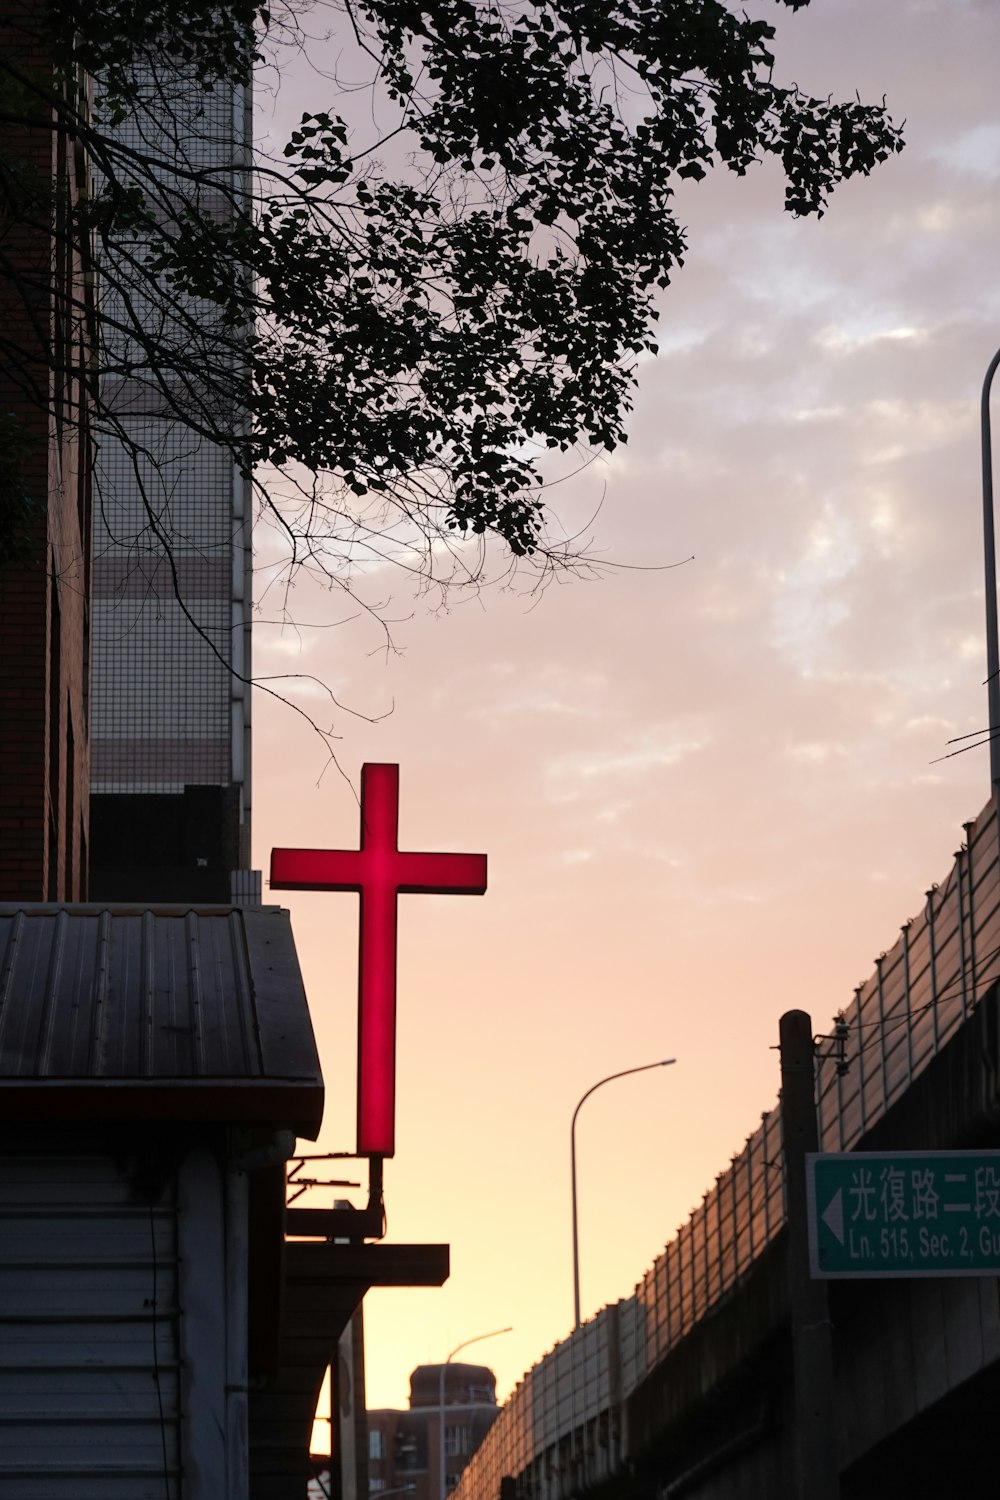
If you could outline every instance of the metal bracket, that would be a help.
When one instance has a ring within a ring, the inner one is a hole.
[[[297,1208],[286,1206],[286,1235],[293,1237],[321,1238],[351,1242],[383,1238],[386,1230],[386,1219],[383,1198],[383,1157],[373,1155],[369,1160],[369,1191],[368,1202],[364,1210],[352,1207],[325,1209]]]

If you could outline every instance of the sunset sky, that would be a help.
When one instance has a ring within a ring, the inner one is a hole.
[[[256,671],[315,673],[350,711],[337,714],[339,774],[300,719],[259,695],[255,709],[255,863],[266,871],[272,844],[353,847],[359,827],[355,794],[364,760],[401,763],[401,846],[488,852],[487,896],[400,898],[397,1157],[385,1169],[390,1240],[450,1242],[452,1277],[442,1290],[376,1292],[366,1299],[369,1406],[405,1405],[411,1367],[440,1360],[461,1341],[509,1324],[514,1331],[468,1352],[496,1369],[501,1395],[572,1326],[569,1129],[574,1103],[602,1075],[672,1055],[678,1066],[610,1084],[584,1106],[578,1131],[583,1314],[626,1295],[776,1097],[778,1016],[805,1007],[822,1031],[948,864],[989,790],[985,749],[934,765],[950,737],[979,728],[986,714],[977,392],[1000,337],[1000,9],[994,0],[818,0],[798,15],[760,0],[778,26],[778,74],[820,95],[882,97],[906,126],[907,150],[871,177],[840,189],[821,222],[784,216],[777,170],[714,177],[682,196],[689,260],[662,301],[659,358],[644,365],[627,448],[564,481],[553,496],[569,531],[584,526],[603,576],[563,579],[535,596],[530,575],[469,595],[416,597],[401,570],[370,570],[357,587],[392,620],[393,652],[367,614],[335,629],[257,630]],[[321,1150],[350,1150],[354,1140],[356,897],[280,893],[292,916],[328,1087]],[[280,94],[278,121],[326,100],[315,74]],[[300,619],[324,622],[351,614],[348,600],[301,591]]]

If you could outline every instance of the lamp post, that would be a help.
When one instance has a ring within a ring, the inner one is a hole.
[[[445,1500],[446,1495],[445,1448],[445,1375],[447,1367],[455,1355],[470,1345],[510,1332],[513,1329],[509,1326],[478,1335],[464,1341],[457,1346],[448,1354],[445,1362],[439,1368],[439,1500]]]
[[[597,1089],[616,1079],[657,1068],[674,1064],[677,1059],[671,1058],[624,1070],[603,1078],[589,1088],[579,1100],[573,1113],[571,1125],[571,1177],[572,1199],[572,1230],[575,1328],[579,1329],[581,1324],[580,1305],[577,1186],[575,1132],[577,1117],[583,1104]]]
[[[981,443],[986,611],[988,709],[991,791],[996,792],[1000,789],[1000,650],[998,646],[997,589],[990,414],[990,397],[993,378],[1000,362],[999,349],[987,369],[981,396]]]

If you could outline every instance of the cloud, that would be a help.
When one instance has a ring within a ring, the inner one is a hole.
[[[476,716],[495,726],[514,717],[565,716],[575,719],[593,718],[598,712],[607,687],[607,680],[602,674],[579,670],[567,671],[565,664],[550,663],[536,667],[504,664],[487,671],[482,699],[472,711]]]
[[[978,125],[931,149],[929,155],[953,171],[993,181],[1000,176],[1000,125],[990,123]]]
[[[926,329],[906,326],[889,327],[867,326],[861,322],[849,326],[832,324],[822,327],[815,336],[815,344],[831,353],[849,353],[883,341],[918,344],[925,343],[929,335]]]
[[[602,783],[608,778],[620,779],[632,786],[635,778],[673,767],[706,748],[711,742],[711,735],[703,728],[662,725],[623,735],[617,745],[575,750],[550,759],[545,766],[546,777],[558,800],[576,799],[591,785]]]
[[[840,742],[803,742],[786,745],[784,754],[791,760],[811,765],[821,764],[835,757],[842,758],[848,754],[846,747]]]

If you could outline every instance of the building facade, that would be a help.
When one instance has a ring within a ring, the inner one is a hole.
[[[283,1239],[284,1164],[298,1136],[315,1138],[323,1112],[323,1082],[287,913],[277,908],[238,911],[0,903],[0,1497],[33,1500],[271,1500],[266,1476],[257,1473],[250,1391],[264,1390],[276,1359],[275,1312],[284,1298]],[[291,1476],[282,1495],[305,1499]]]
[[[91,446],[87,396],[94,342],[94,299],[91,266],[67,229],[68,214],[87,187],[87,161],[70,132],[53,128],[53,112],[38,109],[36,117],[0,126],[0,143],[6,168],[0,212],[0,717],[7,726],[0,740],[0,899],[75,900],[86,894],[88,857],[88,762],[89,550],[91,519]],[[42,52],[28,0],[2,0],[0,7],[0,86],[32,71],[71,114],[88,106],[85,79],[60,77]]]
[[[437,1500],[452,1490],[498,1414],[495,1375],[487,1366],[450,1363],[418,1366],[410,1376],[410,1406],[407,1410],[377,1409],[368,1411],[368,1494],[373,1497],[388,1493],[412,1495],[413,1500]],[[441,1481],[442,1434],[443,1438],[444,1488]]]
[[[92,892],[100,900],[128,895],[148,900],[259,900],[259,881],[250,880],[250,737],[251,485],[235,458],[247,372],[239,336],[221,325],[219,310],[159,282],[130,243],[105,245],[99,263],[102,291],[101,406],[106,416],[95,461],[91,747]],[[154,162],[150,182],[137,172],[136,184],[156,199],[158,211],[182,221],[185,202],[215,222],[233,217],[250,191],[251,90],[222,81],[206,92],[182,69],[151,61],[136,73],[135,106],[115,131],[123,146]],[[146,340],[150,329],[168,355],[165,375]],[[198,433],[184,417],[232,439],[228,445]]]
[[[37,51],[48,10],[40,0],[0,0],[0,90],[15,61],[50,89],[38,117],[0,136],[0,345],[0,368],[0,1260],[0,1497],[30,1500],[304,1500],[311,1477],[310,1436],[323,1373],[370,1285],[441,1285],[448,1275],[448,1247],[366,1244],[384,1233],[381,1171],[370,1173],[368,1210],[305,1210],[285,1205],[285,1166],[298,1138],[315,1139],[322,1115],[323,1085],[287,911],[262,907],[249,857],[249,488],[239,462],[246,351],[189,298],[155,300],[142,244],[102,245],[98,318],[92,268],[59,215],[83,193],[85,163],[51,98],[69,83]],[[164,164],[158,210],[171,215],[170,163],[198,185],[202,210],[223,220],[247,190],[250,98],[236,86],[196,91],[165,62],[165,75],[136,81],[149,96],[120,129],[137,162]],[[182,348],[197,333],[187,373],[198,401],[211,401],[216,442],[193,433],[156,351]],[[216,362],[214,387],[198,386],[205,359]],[[90,553],[92,476],[99,519]],[[88,824],[89,746],[94,800]]]

